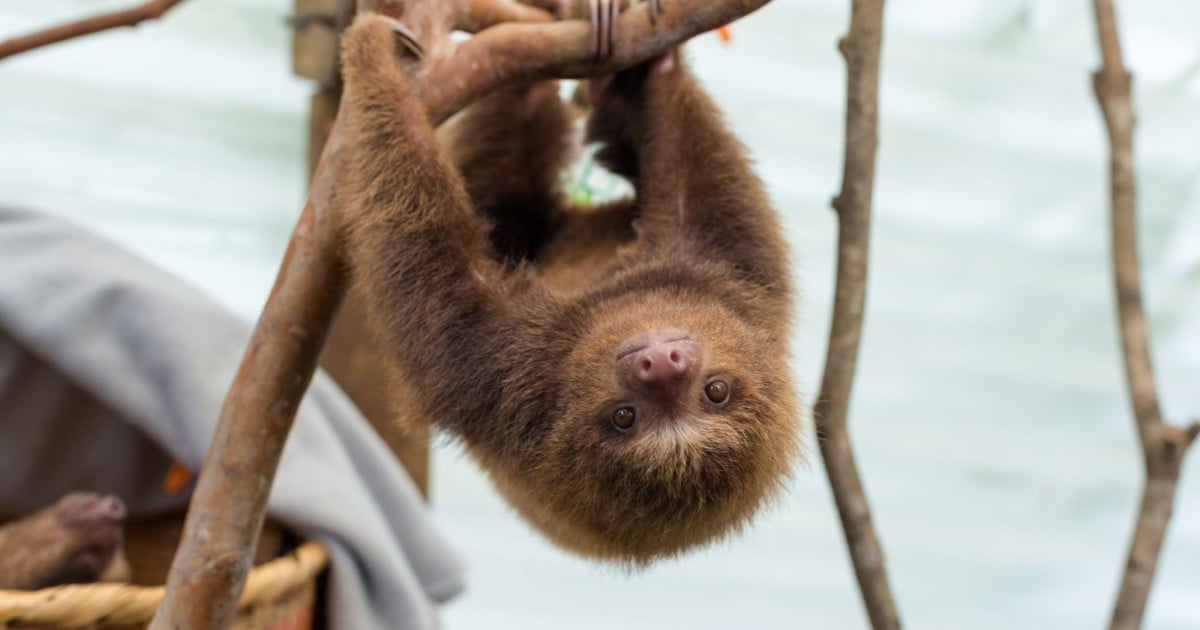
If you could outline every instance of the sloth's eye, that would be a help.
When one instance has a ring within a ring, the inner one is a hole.
[[[729,385],[724,380],[714,380],[704,387],[706,396],[712,403],[719,404],[723,404],[729,399],[730,389]]]
[[[614,410],[612,417],[612,422],[618,429],[627,430],[633,426],[636,418],[636,411],[631,407],[622,407]]]

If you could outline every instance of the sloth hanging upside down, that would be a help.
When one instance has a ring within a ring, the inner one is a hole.
[[[348,151],[335,199],[355,280],[364,287],[376,331],[396,370],[394,398],[404,422],[434,425],[458,438],[523,517],[561,547],[598,559],[639,566],[711,542],[741,528],[781,487],[799,453],[799,407],[788,364],[791,292],[786,245],[773,210],[741,147],[676,51],[589,85],[592,107],[586,139],[602,144],[596,160],[634,185],[634,199],[589,207],[571,206],[559,182],[573,154],[570,112],[553,82],[501,91],[468,108],[441,131],[441,146],[405,76],[419,61],[397,53],[398,22],[364,15],[346,32],[343,48]]]

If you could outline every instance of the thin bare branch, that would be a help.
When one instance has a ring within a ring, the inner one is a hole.
[[[340,123],[335,123],[309,190],[309,198],[290,242],[288,252],[223,409],[192,500],[183,538],[168,577],[166,596],[149,628],[156,629],[218,630],[230,624],[264,517],[267,497],[297,405],[315,369],[316,359],[346,285],[338,255],[338,228],[329,208],[343,144]],[[487,0],[412,0],[406,3],[360,0],[359,6],[399,18],[418,37],[429,56],[414,84],[432,121],[440,122],[473,100],[504,84],[560,76],[590,76],[614,71],[662,53],[691,36],[714,29],[765,4],[769,0],[676,0],[658,18],[658,26],[651,28],[647,7],[636,7],[624,14],[611,60],[593,65],[588,23],[575,21],[546,24],[503,24],[486,29],[458,47],[450,46],[449,29],[494,22],[496,13],[479,16],[467,12],[492,3]],[[529,19],[547,19],[540,11]]]
[[[839,46],[847,64],[847,98],[846,149],[842,190],[832,203],[839,216],[839,234],[836,291],[825,368],[818,400],[815,408],[821,451],[866,609],[874,629],[900,628],[900,622],[887,577],[884,555],[872,522],[869,505],[862,486],[846,426],[860,340],[865,301],[871,210],[877,140],[877,90],[883,14],[883,0],[853,0],[850,30]]]
[[[158,18],[183,0],[151,0],[143,4],[132,8],[93,16],[64,24],[33,33],[8,39],[0,42],[0,59],[45,46],[119,27],[132,27],[144,21]]]
[[[1175,499],[1175,491],[1183,457],[1194,438],[1195,425],[1185,430],[1167,425],[1163,421],[1151,361],[1146,321],[1142,303],[1137,248],[1136,215],[1136,188],[1133,153],[1134,118],[1131,95],[1131,76],[1124,65],[1112,0],[1093,0],[1103,67],[1093,75],[1093,86],[1105,121],[1110,143],[1111,230],[1113,253],[1113,270],[1125,370],[1132,406],[1143,454],[1146,477],[1138,516],[1122,581],[1113,612],[1111,627],[1120,630],[1140,628]]]

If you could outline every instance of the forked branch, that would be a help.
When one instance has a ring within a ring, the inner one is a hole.
[[[322,345],[345,288],[337,239],[339,231],[330,204],[342,147],[340,124],[335,123],[310,187],[309,198],[290,241],[287,254],[226,401],[193,496],[182,541],[169,574],[165,598],[149,628],[157,629],[215,630],[227,627],[233,618],[265,514],[266,500],[296,409],[312,375]],[[691,36],[716,28],[765,4],[767,0],[679,0],[669,3],[652,28],[645,5],[635,6],[622,16],[611,59],[593,64],[588,23],[576,21],[535,24],[506,23],[511,20],[544,21],[551,17],[543,11],[498,0],[412,0],[403,2],[360,2],[360,10],[376,9],[398,19],[416,36],[426,53],[420,76],[413,77],[415,88],[434,124],[499,86],[542,78],[591,76],[615,71],[660,54]],[[481,31],[468,41],[455,45],[448,36],[453,29]]]
[[[853,0],[849,33],[838,45],[847,62],[847,93],[845,159],[842,190],[832,202],[839,219],[837,277],[829,344],[819,397],[814,409],[821,451],[868,616],[874,629],[900,628],[900,622],[887,577],[884,555],[872,522],[869,505],[861,483],[847,429],[847,419],[860,340],[865,301],[871,210],[877,141],[877,87],[882,32],[883,0]]]
[[[1113,268],[1125,371],[1143,455],[1146,476],[1139,513],[1122,581],[1112,615],[1111,628],[1124,630],[1140,627],[1175,499],[1176,487],[1184,455],[1200,430],[1195,422],[1185,429],[1166,424],[1162,418],[1150,354],[1146,321],[1142,304],[1137,248],[1136,215],[1136,187],[1132,146],[1134,119],[1131,96],[1131,76],[1124,65],[1112,0],[1093,0],[1103,67],[1093,75],[1093,86],[1105,121],[1110,143],[1110,173]]]
[[[29,34],[8,39],[0,42],[0,59],[45,46],[119,27],[132,27],[144,21],[158,18],[183,0],[151,0],[136,7],[88,17]]]
[[[385,4],[380,11],[396,17],[416,33],[430,56],[415,78],[415,87],[436,125],[475,99],[505,85],[554,78],[577,78],[607,74],[649,59],[694,36],[718,28],[765,5],[770,0],[677,0],[663,4],[662,13],[652,21],[649,3],[637,3],[621,14],[611,55],[599,62],[594,59],[589,23],[577,20],[538,24],[551,18],[547,12],[502,0],[453,0],[440,3],[410,2],[404,10],[388,10],[396,5]],[[481,32],[459,45],[442,35],[450,28]]]

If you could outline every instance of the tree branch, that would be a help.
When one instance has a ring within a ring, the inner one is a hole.
[[[884,555],[872,523],[869,505],[862,486],[846,426],[860,340],[865,301],[871,210],[877,140],[877,89],[882,27],[883,0],[853,0],[849,33],[838,45],[847,63],[847,98],[846,147],[842,192],[832,201],[839,218],[839,235],[836,290],[826,361],[819,397],[815,408],[821,451],[868,616],[874,629],[900,628],[900,621],[887,578]]]
[[[424,33],[422,43],[431,56],[414,79],[414,87],[424,103],[432,121],[438,124],[477,98],[502,86],[555,78],[579,78],[612,73],[649,59],[692,37],[725,25],[764,6],[769,0],[677,0],[665,5],[655,24],[651,23],[649,3],[640,3],[621,13],[612,57],[598,63],[594,63],[589,24],[581,19],[539,24],[534,22],[551,19],[549,14],[526,7],[520,14],[508,13],[505,17],[522,20],[496,24],[464,42],[455,44],[434,34],[450,25],[461,29],[474,21],[456,13],[455,2],[439,4],[416,3],[397,17],[419,34]],[[470,11],[488,6],[493,14],[504,14],[495,5],[505,3],[495,0],[459,0],[457,4],[468,2]]]
[[[330,204],[343,145],[341,123],[337,122],[321,156],[308,196],[278,276],[226,401],[191,502],[183,537],[168,578],[165,597],[149,628],[154,629],[218,630],[230,624],[265,514],[266,501],[288,432],[345,287],[337,239],[339,231]],[[500,0],[429,0],[395,3],[378,0],[359,3],[360,10],[375,8],[402,21],[420,38],[427,53],[423,74],[414,78],[415,88],[435,125],[475,99],[504,84],[560,76],[589,76],[612,72],[660,54],[689,37],[720,26],[765,4],[768,0],[679,0],[669,3],[652,30],[645,5],[636,6],[623,15],[611,60],[593,65],[588,23],[571,21],[537,25],[503,24],[482,30],[478,35],[455,47],[448,36],[451,29],[481,27],[505,18],[538,20],[549,19],[548,14],[525,7],[518,16]]]
[[[1103,65],[1093,76],[1093,87],[1105,121],[1110,144],[1110,175],[1113,269],[1125,371],[1143,455],[1146,478],[1136,525],[1122,581],[1113,612],[1111,627],[1115,629],[1132,629],[1140,627],[1175,499],[1175,491],[1183,457],[1199,429],[1194,424],[1186,430],[1164,424],[1151,362],[1146,322],[1142,304],[1137,248],[1136,215],[1136,187],[1132,144],[1134,120],[1131,97],[1131,76],[1124,66],[1112,0],[1094,0],[1098,37]]]
[[[5,58],[37,48],[115,28],[126,26],[132,27],[144,21],[158,18],[183,0],[151,0],[136,7],[81,19],[33,33],[8,39],[0,42],[0,60]]]

